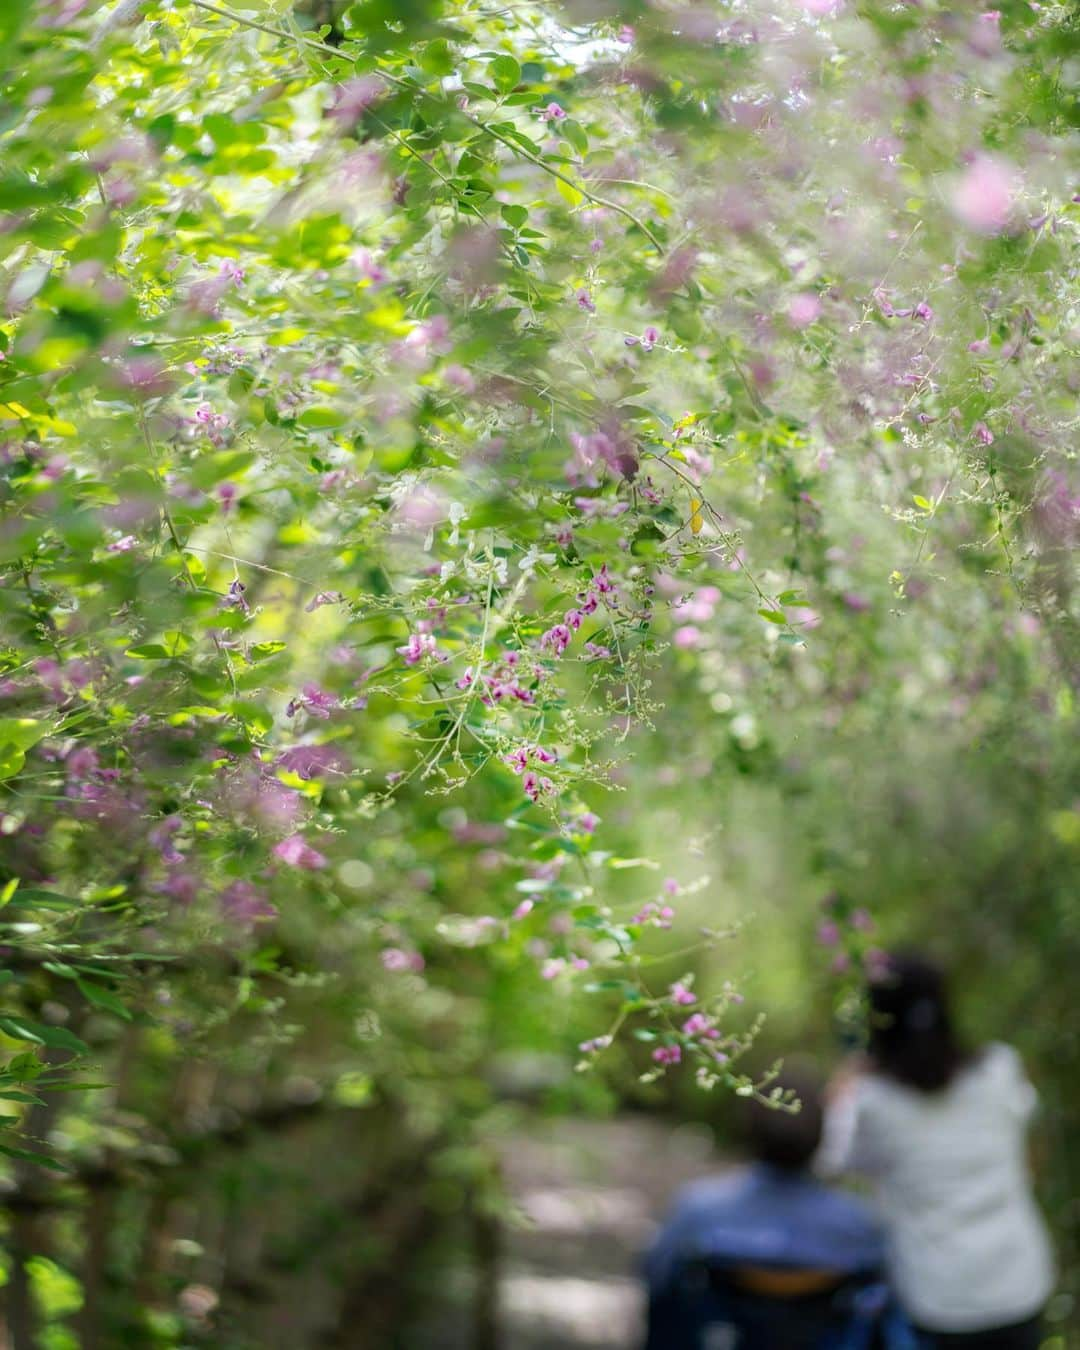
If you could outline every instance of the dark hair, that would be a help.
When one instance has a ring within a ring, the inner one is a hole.
[[[928,1094],[945,1088],[968,1058],[954,1033],[944,974],[932,961],[913,953],[898,952],[885,957],[869,979],[869,1050],[874,1070]]]
[[[744,1131],[748,1150],[755,1159],[787,1172],[798,1172],[808,1167],[820,1143],[823,1123],[823,1111],[820,1078],[806,1070],[785,1070],[778,1081],[781,1086],[794,1091],[801,1105],[796,1112],[787,1107],[771,1107],[753,1099],[747,1103],[744,1121]]]

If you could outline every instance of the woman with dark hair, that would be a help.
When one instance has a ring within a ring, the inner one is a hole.
[[[931,962],[914,955],[896,954],[882,961],[869,981],[869,1046],[865,1063],[841,1076],[833,1086],[821,1159],[824,1171],[859,1171],[875,1181],[886,1234],[890,1275],[901,1304],[937,1350],[1037,1350],[1041,1340],[1039,1318],[1054,1281],[1048,1234],[1033,1199],[1026,1161],[1026,1129],[1037,1099],[1014,1049],[996,1042],[974,1051],[965,1050],[954,1031],[943,974]]]

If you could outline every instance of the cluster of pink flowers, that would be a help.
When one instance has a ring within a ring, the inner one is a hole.
[[[532,761],[546,766],[557,762],[557,754],[537,745],[531,746],[522,745],[505,757],[505,762],[517,774],[522,775],[522,786],[526,795],[535,803],[543,796],[551,794],[555,791],[555,785],[550,778],[541,775],[529,767]]]
[[[513,699],[527,706],[534,705],[536,698],[536,690],[521,685],[520,652],[510,651],[504,654],[499,663],[490,670],[482,672],[480,679],[482,687],[481,700],[486,706],[492,706],[508,699]],[[457,688],[464,690],[471,688],[477,677],[470,666],[455,683]]]
[[[628,347],[640,346],[645,352],[651,352],[659,341],[660,337],[659,329],[649,324],[644,330],[640,336],[629,336],[624,339],[624,344]]]
[[[568,970],[583,971],[589,968],[590,964],[587,958],[579,955],[572,955],[568,958],[560,957],[551,957],[543,961],[540,971],[541,978],[548,981],[553,980],[563,973]]]
[[[406,665],[413,666],[419,663],[426,657],[430,657],[440,660],[448,659],[445,655],[439,652],[435,636],[427,631],[422,631],[423,624],[419,629],[411,633],[406,644],[395,649],[398,654],[402,656]]]
[[[210,403],[204,402],[196,407],[193,418],[189,420],[189,425],[202,430],[213,445],[218,446],[225,444],[230,420],[226,414],[215,411]]]
[[[912,307],[900,308],[894,307],[889,298],[887,292],[879,288],[873,292],[873,297],[882,316],[888,318],[894,317],[899,318],[912,317],[926,323],[932,322],[935,312],[927,302],[921,301]]]
[[[230,260],[225,260],[214,277],[195,282],[190,288],[188,294],[189,304],[195,309],[207,314],[213,313],[228,290],[241,285],[245,278],[245,272],[239,265]]]
[[[411,972],[418,973],[424,970],[425,964],[423,956],[415,950],[398,947],[387,947],[380,953],[380,962],[387,971],[396,972]]]
[[[225,889],[221,894],[219,900],[223,914],[227,920],[242,928],[252,928],[256,923],[270,921],[277,917],[277,910],[261,890],[247,880],[238,880]]]
[[[274,856],[289,865],[306,870],[316,870],[324,868],[329,864],[327,858],[307,842],[301,834],[294,834],[279,842],[273,849]]]
[[[680,1064],[682,1057],[682,1049],[677,1043],[672,1045],[660,1046],[652,1051],[652,1060],[659,1065],[663,1066]]]
[[[580,631],[586,617],[595,613],[599,607],[602,597],[615,597],[615,586],[605,563],[594,577],[590,587],[577,595],[578,606],[567,611],[562,622],[554,625],[543,633],[539,642],[540,650],[560,659],[571,643],[574,633]],[[590,655],[597,655],[601,649],[595,649]]]
[[[820,902],[825,914],[817,929],[817,940],[821,946],[828,948],[841,948],[835,952],[831,964],[832,973],[842,975],[851,969],[853,955],[858,956],[858,943],[847,939],[873,932],[875,925],[872,915],[863,907],[850,908],[837,893],[831,892]],[[875,959],[876,948],[869,948],[863,952],[861,959],[864,968],[868,974]]]
[[[286,707],[286,716],[291,718],[300,710],[307,711],[311,716],[322,719],[328,719],[333,711],[341,707],[340,702],[336,696],[322,689],[316,684],[309,682],[303,686],[301,694],[293,698]]]
[[[683,981],[677,981],[669,987],[668,996],[673,1003],[680,1006],[689,1006],[697,1003],[697,996],[689,986]]]
[[[644,904],[639,912],[633,916],[630,922],[639,925],[647,925],[662,929],[670,929],[676,912],[673,907],[659,900],[651,899]]]

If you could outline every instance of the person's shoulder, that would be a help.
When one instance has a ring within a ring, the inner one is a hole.
[[[963,1070],[966,1074],[1001,1082],[1011,1083],[1026,1076],[1020,1054],[1012,1045],[999,1041],[989,1041],[980,1046],[970,1055]]]
[[[753,1180],[751,1168],[734,1167],[729,1171],[701,1177],[686,1184],[676,1193],[673,1207],[682,1213],[708,1211],[738,1200],[744,1193]]]

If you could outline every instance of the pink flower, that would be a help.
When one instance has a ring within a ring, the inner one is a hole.
[[[556,624],[541,636],[540,645],[541,650],[550,650],[553,656],[561,657],[572,640],[572,634],[570,628],[564,624]]]
[[[542,764],[555,764],[558,760],[558,756],[555,752],[547,750],[539,746],[535,746],[532,750],[532,754],[535,759]]]
[[[437,643],[434,635],[427,633],[414,633],[410,635],[407,645],[396,647],[396,652],[403,657],[405,664],[410,666],[417,665],[425,656],[438,656]]]
[[[818,926],[817,933],[817,939],[820,944],[824,946],[830,947],[834,946],[838,943],[840,934],[839,929],[836,923],[830,920],[822,923]]]
[[[807,327],[818,319],[822,311],[821,303],[817,295],[811,292],[802,292],[792,298],[788,306],[788,318],[793,327],[801,329]]]
[[[540,119],[548,122],[559,121],[565,119],[567,115],[566,111],[556,102],[552,101],[538,112]]]
[[[657,1047],[652,1053],[653,1061],[661,1065],[673,1065],[681,1062],[682,1054],[681,1047],[676,1045]]]
[[[137,546],[138,540],[136,536],[128,534],[114,541],[107,546],[107,551],[111,553],[122,553],[127,552]]]
[[[973,425],[972,434],[975,440],[980,444],[984,446],[988,446],[994,444],[994,436],[985,422],[980,420]]]
[[[372,76],[362,76],[351,79],[336,89],[334,104],[327,113],[344,129],[352,126],[362,115],[382,94],[384,87],[378,79]]]
[[[1007,225],[1013,202],[1013,172],[1011,166],[996,157],[980,152],[974,156],[970,165],[955,185],[952,196],[953,210],[962,223],[972,230],[985,234],[997,234]]]
[[[700,1035],[712,1029],[711,1021],[704,1013],[698,1012],[687,1019],[682,1028],[684,1034],[690,1036]]]
[[[599,1052],[609,1047],[611,1043],[612,1039],[609,1035],[602,1035],[580,1043],[578,1047],[579,1051],[586,1054]]]
[[[597,827],[600,822],[600,818],[595,814],[586,810],[573,822],[576,829],[583,833],[588,834],[594,833]]]
[[[540,972],[542,978],[549,981],[554,979],[563,972],[566,966],[566,961],[562,958],[551,958],[543,962]]]
[[[386,283],[389,279],[389,275],[380,265],[375,262],[367,250],[359,249],[351,254],[349,260],[359,273],[361,277],[368,281],[372,290],[377,289]]]
[[[854,911],[851,916],[851,926],[858,931],[869,932],[873,930],[875,926],[873,918],[869,912],[863,908],[859,908]]]
[[[308,870],[317,870],[327,866],[328,862],[326,857],[307,843],[303,836],[296,834],[281,841],[273,848],[273,855],[289,865]]]
[[[516,920],[524,918],[533,910],[535,903],[532,899],[528,898],[521,901],[514,909],[511,914],[511,918]]]
[[[693,991],[682,982],[676,982],[669,987],[669,996],[676,1005],[687,1006],[692,1005],[697,1002],[697,998]]]
[[[256,923],[271,920],[277,917],[277,910],[260,890],[248,881],[240,880],[231,884],[220,896],[220,903],[225,916],[233,922],[244,927],[250,927]]]
[[[523,746],[506,756],[505,762],[512,768],[514,772],[519,774],[524,772],[528,767],[529,758],[527,748]]]
[[[344,603],[345,597],[338,591],[320,591],[305,607],[305,612],[311,613],[325,605],[332,604]]]
[[[682,625],[673,632],[673,642],[676,647],[682,649],[688,649],[698,645],[701,638],[700,630],[693,625]]]
[[[596,307],[594,302],[588,289],[583,287],[578,289],[575,294],[575,298],[578,306],[583,312],[592,313],[596,313]]]
[[[387,971],[396,972],[421,972],[425,967],[425,960],[418,952],[395,947],[390,947],[383,950],[380,955],[380,962]]]

